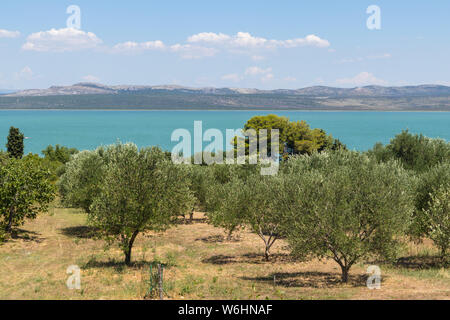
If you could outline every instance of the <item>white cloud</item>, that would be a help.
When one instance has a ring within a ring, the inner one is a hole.
[[[218,50],[214,48],[205,47],[187,44],[175,44],[170,47],[171,51],[177,53],[179,53],[182,58],[185,59],[197,59],[205,57],[211,57],[217,54]]]
[[[21,71],[14,73],[14,79],[17,80],[32,80],[34,75],[33,71],[32,70],[29,66],[25,66]]]
[[[82,80],[88,82],[92,82],[96,83],[100,82],[100,78],[97,77],[93,75],[87,75],[82,78]]]
[[[188,42],[203,43],[226,46],[229,47],[254,48],[263,48],[267,49],[276,48],[292,48],[304,46],[325,47],[329,47],[330,45],[329,41],[312,34],[308,35],[304,38],[299,38],[284,40],[272,40],[260,37],[256,37],[247,32],[239,32],[235,35],[232,36],[221,33],[205,32],[193,35],[188,38]]]
[[[336,80],[336,83],[340,85],[351,86],[357,86],[376,85],[385,85],[388,83],[387,82],[381,79],[376,78],[374,75],[368,72],[362,72],[357,75],[351,78],[344,78]]]
[[[114,46],[113,49],[114,52],[140,52],[150,50],[163,50],[167,47],[165,45],[162,41],[158,40],[155,40],[157,41],[153,41],[141,42],[141,43],[129,41],[128,42],[120,43]]]
[[[367,59],[388,59],[392,57],[392,55],[388,53],[384,53],[386,54],[374,55],[367,56]]]
[[[242,80],[242,77],[238,74],[234,73],[232,74],[227,74],[221,77],[222,80],[229,81],[238,82]]]
[[[0,30],[0,38],[16,38],[20,36],[20,32],[18,31],[12,31],[1,29]]]
[[[261,77],[260,78],[261,82],[266,82],[270,81],[274,79],[274,75],[272,72],[272,68],[262,68],[257,66],[254,66],[246,68],[242,75],[241,75],[237,73],[227,74],[221,77],[222,80],[229,81],[238,82],[247,78]]]
[[[264,75],[261,79],[261,81],[265,82],[270,81],[274,78],[274,75],[272,73],[268,73]]]
[[[287,40],[281,41],[281,46],[283,46],[287,48],[292,48],[302,46],[313,46],[321,48],[329,47],[330,45],[329,41],[322,39],[319,37],[315,35],[309,35],[304,38],[300,38],[289,40]]]
[[[190,36],[187,41],[190,43],[206,42],[213,43],[218,43],[230,40],[231,37],[225,34],[221,33],[217,34],[212,32],[202,32],[204,33],[200,33]]]
[[[103,42],[93,33],[71,28],[65,28],[63,29],[52,29],[48,31],[43,31],[31,34],[27,37],[27,41],[21,48],[25,50],[44,52],[60,52],[75,51],[94,48],[100,45]]]
[[[256,66],[251,66],[253,67],[248,67],[245,71],[245,75],[252,75],[250,76],[258,75],[269,74],[272,70],[272,68],[268,68],[264,69]]]

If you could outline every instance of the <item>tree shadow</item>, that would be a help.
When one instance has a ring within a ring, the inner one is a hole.
[[[202,263],[205,263],[217,265],[222,265],[238,263],[258,264],[279,263],[288,263],[293,261],[293,259],[290,255],[281,253],[273,254],[270,256],[270,260],[268,261],[265,260],[265,256],[263,254],[253,253],[246,253],[246,254],[234,256],[226,255],[216,255],[202,260]]]
[[[180,225],[190,225],[194,224],[205,223],[207,222],[207,218],[196,218],[194,214],[194,216],[192,220],[190,220],[189,215],[186,215],[186,217],[183,217],[181,216],[176,219],[175,224]]]
[[[221,235],[217,234],[219,235],[213,235],[201,238],[198,238],[194,240],[196,241],[201,241],[207,243],[221,243],[225,242],[225,236]]]
[[[100,261],[91,258],[88,262],[81,266],[82,269],[102,269],[109,268],[113,269],[118,272],[121,272],[127,268],[136,269],[141,269],[145,267],[149,267],[152,263],[156,265],[156,262],[150,262],[142,260],[132,261],[130,265],[127,266],[123,260],[112,259],[105,261]]]
[[[86,226],[76,226],[74,227],[69,227],[60,229],[62,234],[69,237],[73,237],[81,239],[91,239],[95,237],[97,229],[92,227]]]
[[[21,240],[27,242],[34,242],[39,243],[43,242],[46,238],[41,237],[40,238],[41,234],[36,232],[22,229],[14,229],[11,236],[11,240]],[[6,243],[8,240],[7,238]]]
[[[394,264],[395,266],[404,268],[409,269],[415,269],[419,270],[428,269],[439,269],[444,266],[448,266],[448,261],[446,264],[442,259],[442,258],[438,256],[424,255],[417,255],[404,257],[399,258]]]
[[[274,273],[266,277],[241,277],[241,279],[245,280],[269,283],[277,286],[290,287],[319,288],[331,288],[339,286],[343,284],[341,280],[340,274],[326,272],[322,272],[306,271],[308,272]],[[366,285],[367,275],[353,275],[349,275],[348,283],[354,287],[361,287]]]
[[[200,238],[195,239],[195,241],[201,241],[207,243],[221,243],[230,242],[228,243],[236,242],[240,242],[241,240],[241,238],[237,235],[233,235],[230,240],[228,237],[220,234],[215,234],[217,235],[211,235],[206,237]]]

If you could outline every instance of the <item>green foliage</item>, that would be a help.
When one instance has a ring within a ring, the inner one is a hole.
[[[50,160],[48,161],[63,163],[61,164],[65,164],[70,161],[71,157],[79,152],[76,148],[68,148],[64,146],[61,146],[57,144],[55,147],[49,145],[46,149],[42,151],[44,158]]]
[[[17,159],[21,159],[23,155],[24,151],[24,137],[23,133],[21,133],[19,129],[14,127],[10,127],[9,134],[7,138],[7,143],[6,145],[8,154],[12,157]]]
[[[61,177],[57,185],[61,196],[61,200],[64,206],[81,208],[89,213],[93,200],[100,192],[100,184],[104,174],[105,169],[104,148],[100,147],[94,151],[83,151],[74,155],[70,161],[65,166],[65,172]]]
[[[432,239],[435,244],[440,250],[442,259],[445,260],[448,258],[448,250],[450,246],[450,185],[439,188],[432,196],[428,208],[424,212],[427,222],[427,234],[430,239]]]
[[[258,235],[264,243],[266,262],[270,257],[270,250],[273,245],[281,236],[281,227],[283,220],[283,214],[280,201],[283,199],[278,196],[278,191],[282,186],[284,181],[282,176],[262,176],[258,174],[254,174],[242,185],[236,185],[234,189],[241,190],[239,198],[234,200],[242,204],[244,213],[242,223],[250,228],[252,232]],[[225,201],[225,207],[229,203]],[[233,201],[233,199],[228,199],[229,201]]]
[[[266,129],[268,137],[267,139],[268,153],[270,156],[271,145],[272,129],[279,129],[279,154],[291,155],[294,154],[311,154],[314,152],[320,152],[329,149],[340,149],[346,147],[338,140],[334,140],[331,135],[327,135],[325,131],[321,129],[311,129],[309,125],[304,121],[290,122],[287,117],[280,117],[272,114],[265,116],[256,116],[247,121],[244,127],[244,131],[251,129],[255,130],[258,135],[262,129]],[[250,144],[255,138],[246,138],[245,141],[246,151]],[[232,143],[237,150],[238,139],[236,136]]]
[[[450,144],[444,140],[440,139],[432,139],[421,135],[413,135],[407,130],[399,134],[394,138],[390,142],[385,148],[380,143],[376,144],[372,150],[368,152],[379,161],[387,161],[391,159],[398,159],[403,165],[405,169],[413,170],[417,172],[424,172],[439,164],[450,160]]]
[[[6,164],[6,162],[8,161],[8,157],[9,158],[7,153],[1,150],[0,151],[0,166]]]
[[[47,211],[50,203],[54,198],[54,188],[49,179],[49,172],[43,168],[39,160],[34,157],[21,159],[12,158],[0,166],[0,223],[6,232],[12,234],[13,228],[23,224],[26,219],[35,219],[38,213]]]
[[[396,162],[391,162],[379,164],[366,156],[353,152],[340,151],[327,154],[315,154],[310,157],[295,157],[289,160],[290,164],[284,173],[284,186],[278,189],[277,196],[280,200],[281,208],[285,215],[283,231],[286,235],[294,255],[301,258],[311,256],[320,257],[331,257],[341,266],[343,282],[348,281],[348,272],[354,264],[370,256],[380,256],[384,258],[394,258],[397,246],[397,236],[402,234],[408,226],[413,209],[410,176]]]
[[[212,177],[211,176],[211,170],[208,169],[208,167],[199,165],[188,165],[188,172],[190,180],[190,189],[192,192],[195,199],[195,203],[194,206],[203,211],[206,207],[206,200],[209,188],[210,181]]]
[[[90,224],[99,230],[99,236],[103,238],[110,243],[118,243],[125,255],[125,264],[131,264],[131,252],[134,241],[140,232],[151,231],[162,231],[174,224],[177,216],[185,214],[193,207],[193,197],[189,189],[190,182],[186,166],[173,164],[159,148],[143,149],[139,150],[134,144],[117,144],[105,148],[104,155],[105,168],[100,185],[100,193],[94,197],[90,213],[88,217]]]
[[[450,163],[442,163],[419,176],[416,190],[415,205],[415,217],[414,222],[411,228],[410,233],[413,237],[419,239],[424,236],[427,236],[430,229],[430,223],[429,216],[425,214],[433,204],[433,198],[440,189],[445,189],[450,187]]]

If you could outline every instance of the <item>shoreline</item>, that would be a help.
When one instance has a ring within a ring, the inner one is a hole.
[[[36,109],[0,109],[0,113],[2,111],[55,111],[62,112],[66,111],[75,112],[104,111],[109,112],[332,112],[336,113],[353,112],[376,112],[399,113],[445,113],[450,112],[450,110],[446,111],[447,110],[347,110],[334,110],[330,109],[322,110],[300,109],[294,109],[296,110],[288,109],[244,109],[240,110],[230,109],[161,109],[50,109],[38,108]]]

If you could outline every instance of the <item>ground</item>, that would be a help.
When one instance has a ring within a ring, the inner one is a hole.
[[[179,225],[161,234],[139,235],[132,256],[134,264],[131,268],[123,265],[123,254],[114,246],[106,249],[104,241],[93,239],[91,229],[86,226],[86,215],[77,210],[54,207],[48,214],[40,215],[36,220],[27,222],[19,231],[17,236],[0,246],[0,299],[143,299],[148,289],[149,265],[153,262],[162,262],[167,265],[164,274],[166,298],[171,299],[450,299],[450,270],[437,266],[434,256],[438,252],[429,241],[419,245],[411,243],[404,251],[403,257],[395,264],[378,263],[382,272],[382,282],[380,290],[369,290],[366,286],[366,270],[370,263],[356,265],[351,271],[351,278],[348,284],[340,284],[340,270],[335,262],[315,260],[304,262],[294,261],[288,254],[285,243],[280,240],[274,245],[272,262],[263,261],[263,242],[256,236],[244,230],[239,231],[229,242],[223,230],[208,225],[201,214],[196,213],[196,218],[192,224],[186,224],[181,221]],[[81,290],[69,290],[66,285],[67,277],[66,270],[71,265],[78,265],[81,269]]]

